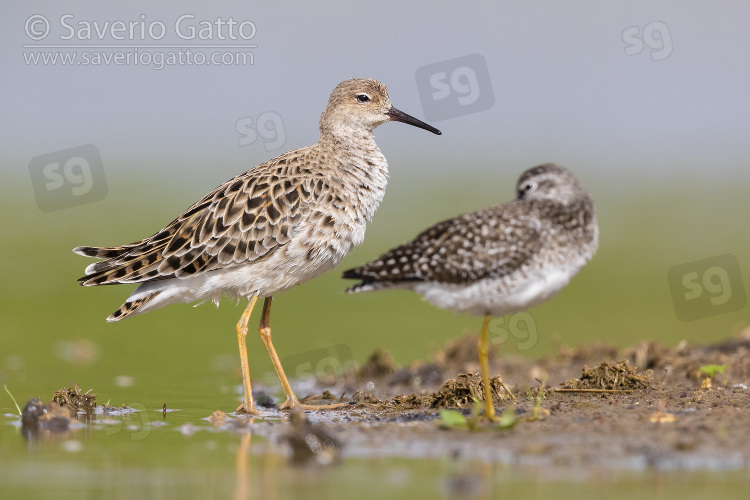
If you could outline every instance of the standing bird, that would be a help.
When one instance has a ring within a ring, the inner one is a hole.
[[[443,221],[425,230],[414,239],[387,252],[374,261],[344,272],[344,278],[362,280],[346,291],[355,292],[394,289],[414,290],[436,307],[484,317],[478,348],[482,373],[487,418],[493,421],[496,417],[490,389],[487,338],[490,318],[521,311],[539,304],[558,293],[594,254],[598,245],[598,226],[591,197],[566,168],[552,164],[544,164],[525,171],[518,181],[516,189],[517,198],[510,202]]]
[[[300,403],[291,388],[271,341],[270,312],[272,297],[336,267],[354,246],[362,243],[366,226],[384,196],[387,182],[388,166],[373,137],[373,130],[386,121],[400,121],[441,135],[439,130],[393,107],[384,84],[372,79],[352,79],[341,82],[333,91],[319,121],[320,139],[315,145],[287,152],[225,182],[190,207],[164,228],[148,238],[118,247],[76,247],[74,253],[103,260],[89,265],[80,281],[83,286],[129,283],[141,283],[122,305],[106,321],[116,321],[170,304],[213,300],[217,305],[223,296],[250,300],[236,327],[243,375],[243,401],[236,411],[258,414],[252,396],[246,341],[249,319],[258,297],[264,298],[259,332],[276,370],[286,397],[280,408],[315,409]]]

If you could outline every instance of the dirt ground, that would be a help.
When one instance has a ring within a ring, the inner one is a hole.
[[[416,362],[407,367],[396,368],[387,353],[376,352],[363,367],[347,375],[346,381],[321,396],[308,398],[306,402],[349,401],[347,408],[307,413],[307,423],[294,423],[280,438],[292,445],[293,456],[306,457],[305,447],[296,448],[293,442],[318,428],[333,450],[340,448],[345,455],[449,456],[471,458],[544,469],[549,475],[583,476],[616,470],[673,469],[750,470],[750,329],[725,342],[704,347],[685,343],[671,349],[654,342],[643,342],[627,350],[599,344],[573,349],[559,344],[556,355],[534,360],[525,358],[491,355],[491,374],[501,374],[517,399],[511,400],[493,379],[496,410],[506,416],[499,424],[482,420],[483,406],[473,402],[482,398],[475,336],[467,336],[450,343],[429,362]],[[463,418],[441,414],[443,408],[454,408]],[[344,397],[332,396],[344,391]]]
[[[647,340],[625,350],[601,344],[572,348],[558,344],[556,355],[536,359],[490,354],[491,374],[500,374],[515,396],[513,401],[501,387],[498,378],[493,379],[494,404],[502,421],[492,423],[483,418],[483,393],[478,372],[477,338],[470,335],[449,343],[431,359],[397,368],[387,353],[376,351],[364,365],[339,380],[318,380],[322,393],[302,399],[309,404],[346,403],[343,407],[289,415],[274,409],[279,402],[263,396],[258,403],[266,408],[271,419],[251,419],[246,416],[216,412],[202,424],[230,431],[264,435],[285,449],[291,461],[327,464],[345,457],[449,457],[473,459],[543,470],[550,477],[582,477],[622,470],[673,469],[750,470],[750,328],[720,344],[704,346],[681,344],[671,349]],[[54,402],[69,406],[71,415],[95,405],[91,395],[74,388],[55,392]],[[32,400],[23,424],[38,425],[34,415],[42,415],[41,402]],[[52,412],[38,420],[52,417],[60,423],[60,413]]]

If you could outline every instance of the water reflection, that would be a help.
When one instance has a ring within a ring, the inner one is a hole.
[[[248,458],[252,434],[248,431],[242,435],[240,443],[235,456],[236,464],[236,474],[235,489],[233,498],[237,500],[249,498],[250,484],[249,475]]]
[[[38,398],[33,398],[27,402],[22,411],[21,418],[22,425],[21,430],[23,436],[27,441],[32,442],[39,440],[59,441],[68,439],[71,434],[71,423],[75,413],[69,408],[52,403],[48,405],[44,403]]]
[[[65,441],[76,435],[79,430],[83,431],[86,438],[90,438],[95,424],[103,428],[105,437],[127,432],[130,441],[141,441],[150,435],[154,426],[164,424],[150,421],[148,410],[143,405],[135,403],[128,407],[117,408],[106,405],[98,406],[94,404],[84,409],[78,409],[69,403],[61,404],[55,401],[44,403],[40,398],[32,398],[25,405],[21,414],[21,434],[30,443],[45,441],[56,442]]]
[[[281,440],[287,443],[291,449],[290,462],[296,465],[307,465],[311,464],[322,465],[329,465],[340,460],[341,442],[337,439],[321,424],[314,424],[308,421],[303,412],[299,411],[291,413],[289,417],[290,423],[286,432],[282,435]]]

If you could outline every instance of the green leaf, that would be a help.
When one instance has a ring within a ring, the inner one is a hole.
[[[724,373],[725,370],[728,366],[728,364],[718,365],[712,364],[704,365],[699,368],[699,372],[705,375],[710,378],[714,378],[718,374]]]
[[[468,423],[464,415],[457,411],[444,409],[440,411],[440,417],[443,425],[447,427],[457,427],[466,428],[468,427]]]
[[[516,425],[518,421],[515,416],[515,407],[509,405],[503,412],[500,418],[499,423],[497,427],[500,430],[505,430],[510,429]]]

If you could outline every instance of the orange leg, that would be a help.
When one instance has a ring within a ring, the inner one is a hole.
[[[236,327],[241,363],[243,382],[243,401],[236,411],[242,413],[259,414],[254,405],[252,394],[249,366],[246,344],[246,340],[248,329],[248,322],[251,315],[257,299],[257,295],[253,295],[250,299],[247,307],[243,313]]]
[[[490,317],[489,315],[485,315],[478,345],[479,357],[483,383],[483,389],[485,400],[485,415],[491,422],[497,419],[494,406],[491,387],[488,358],[489,348],[487,341]],[[500,379],[500,384],[511,397],[515,401],[515,397]]]
[[[279,409],[293,409],[314,410],[324,408],[335,408],[348,405],[345,403],[326,405],[308,405],[300,403],[293,391],[286,376],[278,356],[272,343],[271,337],[270,318],[270,312],[272,297],[267,297],[264,301],[263,310],[259,327],[259,334],[267,350],[278,376],[286,398],[285,402],[280,405]]]

